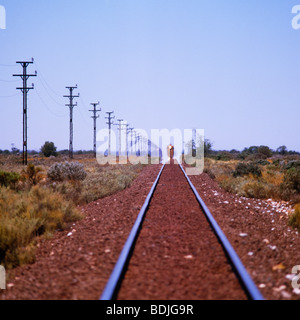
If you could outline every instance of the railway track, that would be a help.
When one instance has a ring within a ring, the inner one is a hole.
[[[163,166],[147,197],[121,253],[100,299],[104,300],[188,300],[225,299],[240,299],[263,300],[263,297],[250,277],[238,256],[194,187],[181,165],[173,164]]]

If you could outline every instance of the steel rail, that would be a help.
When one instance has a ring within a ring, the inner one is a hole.
[[[232,266],[244,289],[248,296],[252,300],[264,300],[262,295],[251,278],[240,259],[227,238],[219,226],[195,188],[179,161],[178,162],[180,167],[188,182],[196,197],[210,224],[221,244],[230,261]]]
[[[127,266],[129,262],[131,256],[137,239],[141,229],[144,218],[150,204],[152,198],[161,176],[164,168],[166,164],[164,164],[159,173],[157,178],[152,187],[139,213],[134,225],[126,242],[123,248],[116,264],[104,290],[99,300],[113,300],[116,296],[118,288],[121,282]]]

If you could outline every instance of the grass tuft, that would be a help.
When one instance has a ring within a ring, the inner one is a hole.
[[[0,263],[7,268],[11,268],[34,261],[34,242],[38,236],[47,235],[51,234],[58,229],[63,230],[68,222],[76,221],[82,217],[72,204],[63,199],[61,195],[37,186],[34,186],[30,192],[16,193],[11,190],[4,188],[0,188]]]

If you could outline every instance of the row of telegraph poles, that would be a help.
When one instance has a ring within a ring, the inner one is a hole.
[[[143,137],[131,128],[129,124],[125,123],[123,119],[118,119],[116,124],[114,122],[115,116],[113,116],[114,112],[106,112],[107,116],[105,119],[107,119],[107,123],[109,130],[109,138],[108,155],[111,155],[111,134],[112,126],[117,125],[119,132],[119,154],[120,156],[122,151],[121,147],[122,133],[124,130],[126,134],[126,150],[127,156],[129,151],[128,139],[128,135],[131,134],[131,154],[139,152],[142,148]],[[27,101],[27,95],[29,91],[34,89],[34,84],[29,88],[27,82],[30,77],[37,77],[37,73],[35,70],[35,74],[27,74],[27,67],[35,62],[33,59],[30,61],[19,61],[15,62],[22,66],[23,72],[22,74],[15,74],[12,76],[21,77],[23,83],[23,87],[17,87],[17,90],[21,90],[23,94],[23,165],[28,165],[28,146],[27,123],[28,106]],[[78,106],[77,101],[75,104],[73,99],[80,98],[79,94],[75,95],[74,91],[79,87],[75,86],[66,87],[69,91],[68,95],[62,96],[69,99],[69,103],[65,105],[70,108],[70,129],[69,152],[69,158],[73,160],[73,134],[74,130],[73,123],[73,115],[74,107]],[[93,152],[96,157],[96,144],[97,124],[97,120],[99,117],[98,113],[102,111],[102,109],[97,109],[100,103],[91,103],[93,109],[88,111],[93,113],[92,117],[93,121],[94,129]],[[135,150],[133,150],[133,140],[134,142]],[[134,140],[132,135],[136,136]]]

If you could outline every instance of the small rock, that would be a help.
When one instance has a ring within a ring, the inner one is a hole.
[[[187,255],[183,257],[186,259],[193,259],[193,256],[191,255]]]
[[[259,288],[261,288],[261,289],[266,287],[266,285],[265,284],[261,284],[260,283]]]
[[[300,288],[294,288],[293,290],[293,294],[294,293],[298,295],[300,295]]]
[[[291,294],[286,291],[282,291],[281,294],[282,297],[286,299],[290,299],[291,298]]]
[[[285,285],[281,285],[281,286],[277,288],[273,288],[274,291],[276,292],[280,292],[286,289],[286,286]]]
[[[293,277],[296,277],[296,275],[294,274],[289,274],[285,276],[285,278],[291,281],[295,278]]]
[[[240,233],[239,235],[242,237],[247,237],[249,235],[246,233]]]
[[[275,250],[278,248],[275,246],[268,245],[267,247],[274,251]]]
[[[69,237],[73,235],[73,233],[71,232],[67,234],[67,237]]]
[[[253,256],[253,252],[248,252],[249,257],[250,256]]]

